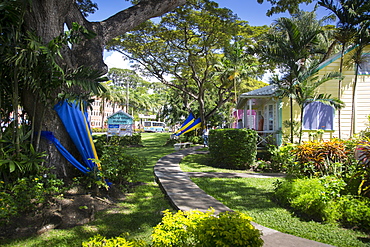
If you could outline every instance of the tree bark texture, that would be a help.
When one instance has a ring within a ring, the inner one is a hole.
[[[29,11],[25,17],[25,28],[36,33],[46,43],[61,34],[64,30],[65,25],[69,28],[75,22],[96,33],[96,37],[89,40],[84,40],[80,43],[70,48],[66,47],[63,52],[64,60],[62,65],[72,68],[77,68],[81,66],[86,66],[106,72],[107,68],[103,60],[103,53],[105,45],[109,40],[134,28],[146,20],[163,14],[170,11],[186,2],[186,0],[146,0],[140,1],[140,3],[122,11],[101,22],[89,22],[80,12],[74,0],[32,0]],[[62,123],[51,105],[47,106],[37,103],[37,110],[33,111],[37,99],[32,92],[27,92],[22,95],[22,101],[24,108],[31,118],[35,114],[35,122],[36,126],[42,125],[42,130],[53,132],[55,136],[72,154],[76,155],[76,149],[70,139]],[[71,176],[74,170],[61,155],[54,146],[43,140],[40,144],[41,151],[46,151],[48,155],[46,160],[47,166],[54,166],[58,176],[66,178]],[[59,88],[52,93],[56,96],[63,90]],[[42,113],[45,108],[45,116],[42,120]]]

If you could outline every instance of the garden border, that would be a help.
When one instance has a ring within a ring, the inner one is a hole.
[[[226,211],[234,211],[229,208],[211,196],[206,193],[190,180],[191,173],[183,172],[180,168],[179,164],[182,158],[187,155],[199,153],[197,150],[203,146],[197,146],[178,151],[165,156],[158,160],[154,168],[154,174],[157,181],[173,206],[178,210],[186,211],[191,210],[198,210],[203,212],[207,211],[211,206],[214,209],[216,214]],[[330,245],[302,238],[292,235],[283,233],[260,225],[256,223],[252,222],[253,225],[263,233],[264,247],[306,247],[329,247]],[[227,173],[228,175],[237,177],[237,173]],[[202,175],[199,173],[192,173],[198,176]],[[204,173],[210,177],[211,173]],[[249,176],[258,176],[255,174],[250,174]],[[265,174],[261,176],[266,176]]]

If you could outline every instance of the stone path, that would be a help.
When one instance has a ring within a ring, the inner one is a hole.
[[[184,211],[191,210],[199,210],[205,212],[211,207],[215,209],[215,213],[227,211],[232,211],[232,210],[211,196],[207,194],[191,181],[189,177],[201,176],[202,177],[246,177],[250,176],[257,177],[261,177],[282,176],[277,174],[254,174],[232,173],[202,173],[196,172],[188,173],[184,172],[180,169],[179,164],[182,158],[187,155],[197,153],[197,149],[202,147],[193,147],[187,149],[181,150],[163,157],[158,161],[154,168],[154,173],[157,181],[166,194],[172,204],[176,209]],[[306,239],[283,233],[277,231],[260,225],[253,222],[253,225],[263,233],[264,247],[319,247],[332,246],[329,245]]]

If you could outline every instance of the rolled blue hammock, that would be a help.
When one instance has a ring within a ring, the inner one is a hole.
[[[54,144],[57,149],[67,160],[69,162],[73,165],[79,170],[85,174],[89,172],[91,172],[90,171],[71,155],[65,147],[60,143],[58,139],[56,139],[52,132],[48,131],[42,131],[41,134],[42,137],[50,141],[50,142]]]
[[[92,159],[98,160],[98,158],[92,138],[90,125],[89,125],[87,112],[81,110],[82,106],[79,107],[76,103],[72,102],[63,101],[55,105],[54,108],[61,120],[65,128],[72,140],[82,157],[85,166],[73,157],[55,137],[52,132],[42,131],[41,136],[45,138],[54,144],[58,150],[68,161],[78,169],[85,174],[94,170],[98,165],[91,160]]]

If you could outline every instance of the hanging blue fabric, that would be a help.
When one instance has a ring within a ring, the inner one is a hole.
[[[73,165],[82,172],[86,174],[86,173],[90,171],[71,155],[59,141],[59,140],[56,139],[52,132],[46,131],[42,131],[41,134],[42,137],[48,140],[53,143],[60,153]]]
[[[63,101],[54,106],[54,110],[57,112],[67,131],[73,142],[81,155],[84,162],[88,168],[92,171],[96,165],[91,159],[98,159],[93,141],[92,142],[91,130],[88,121],[87,112],[81,110],[81,107],[72,102]]]

